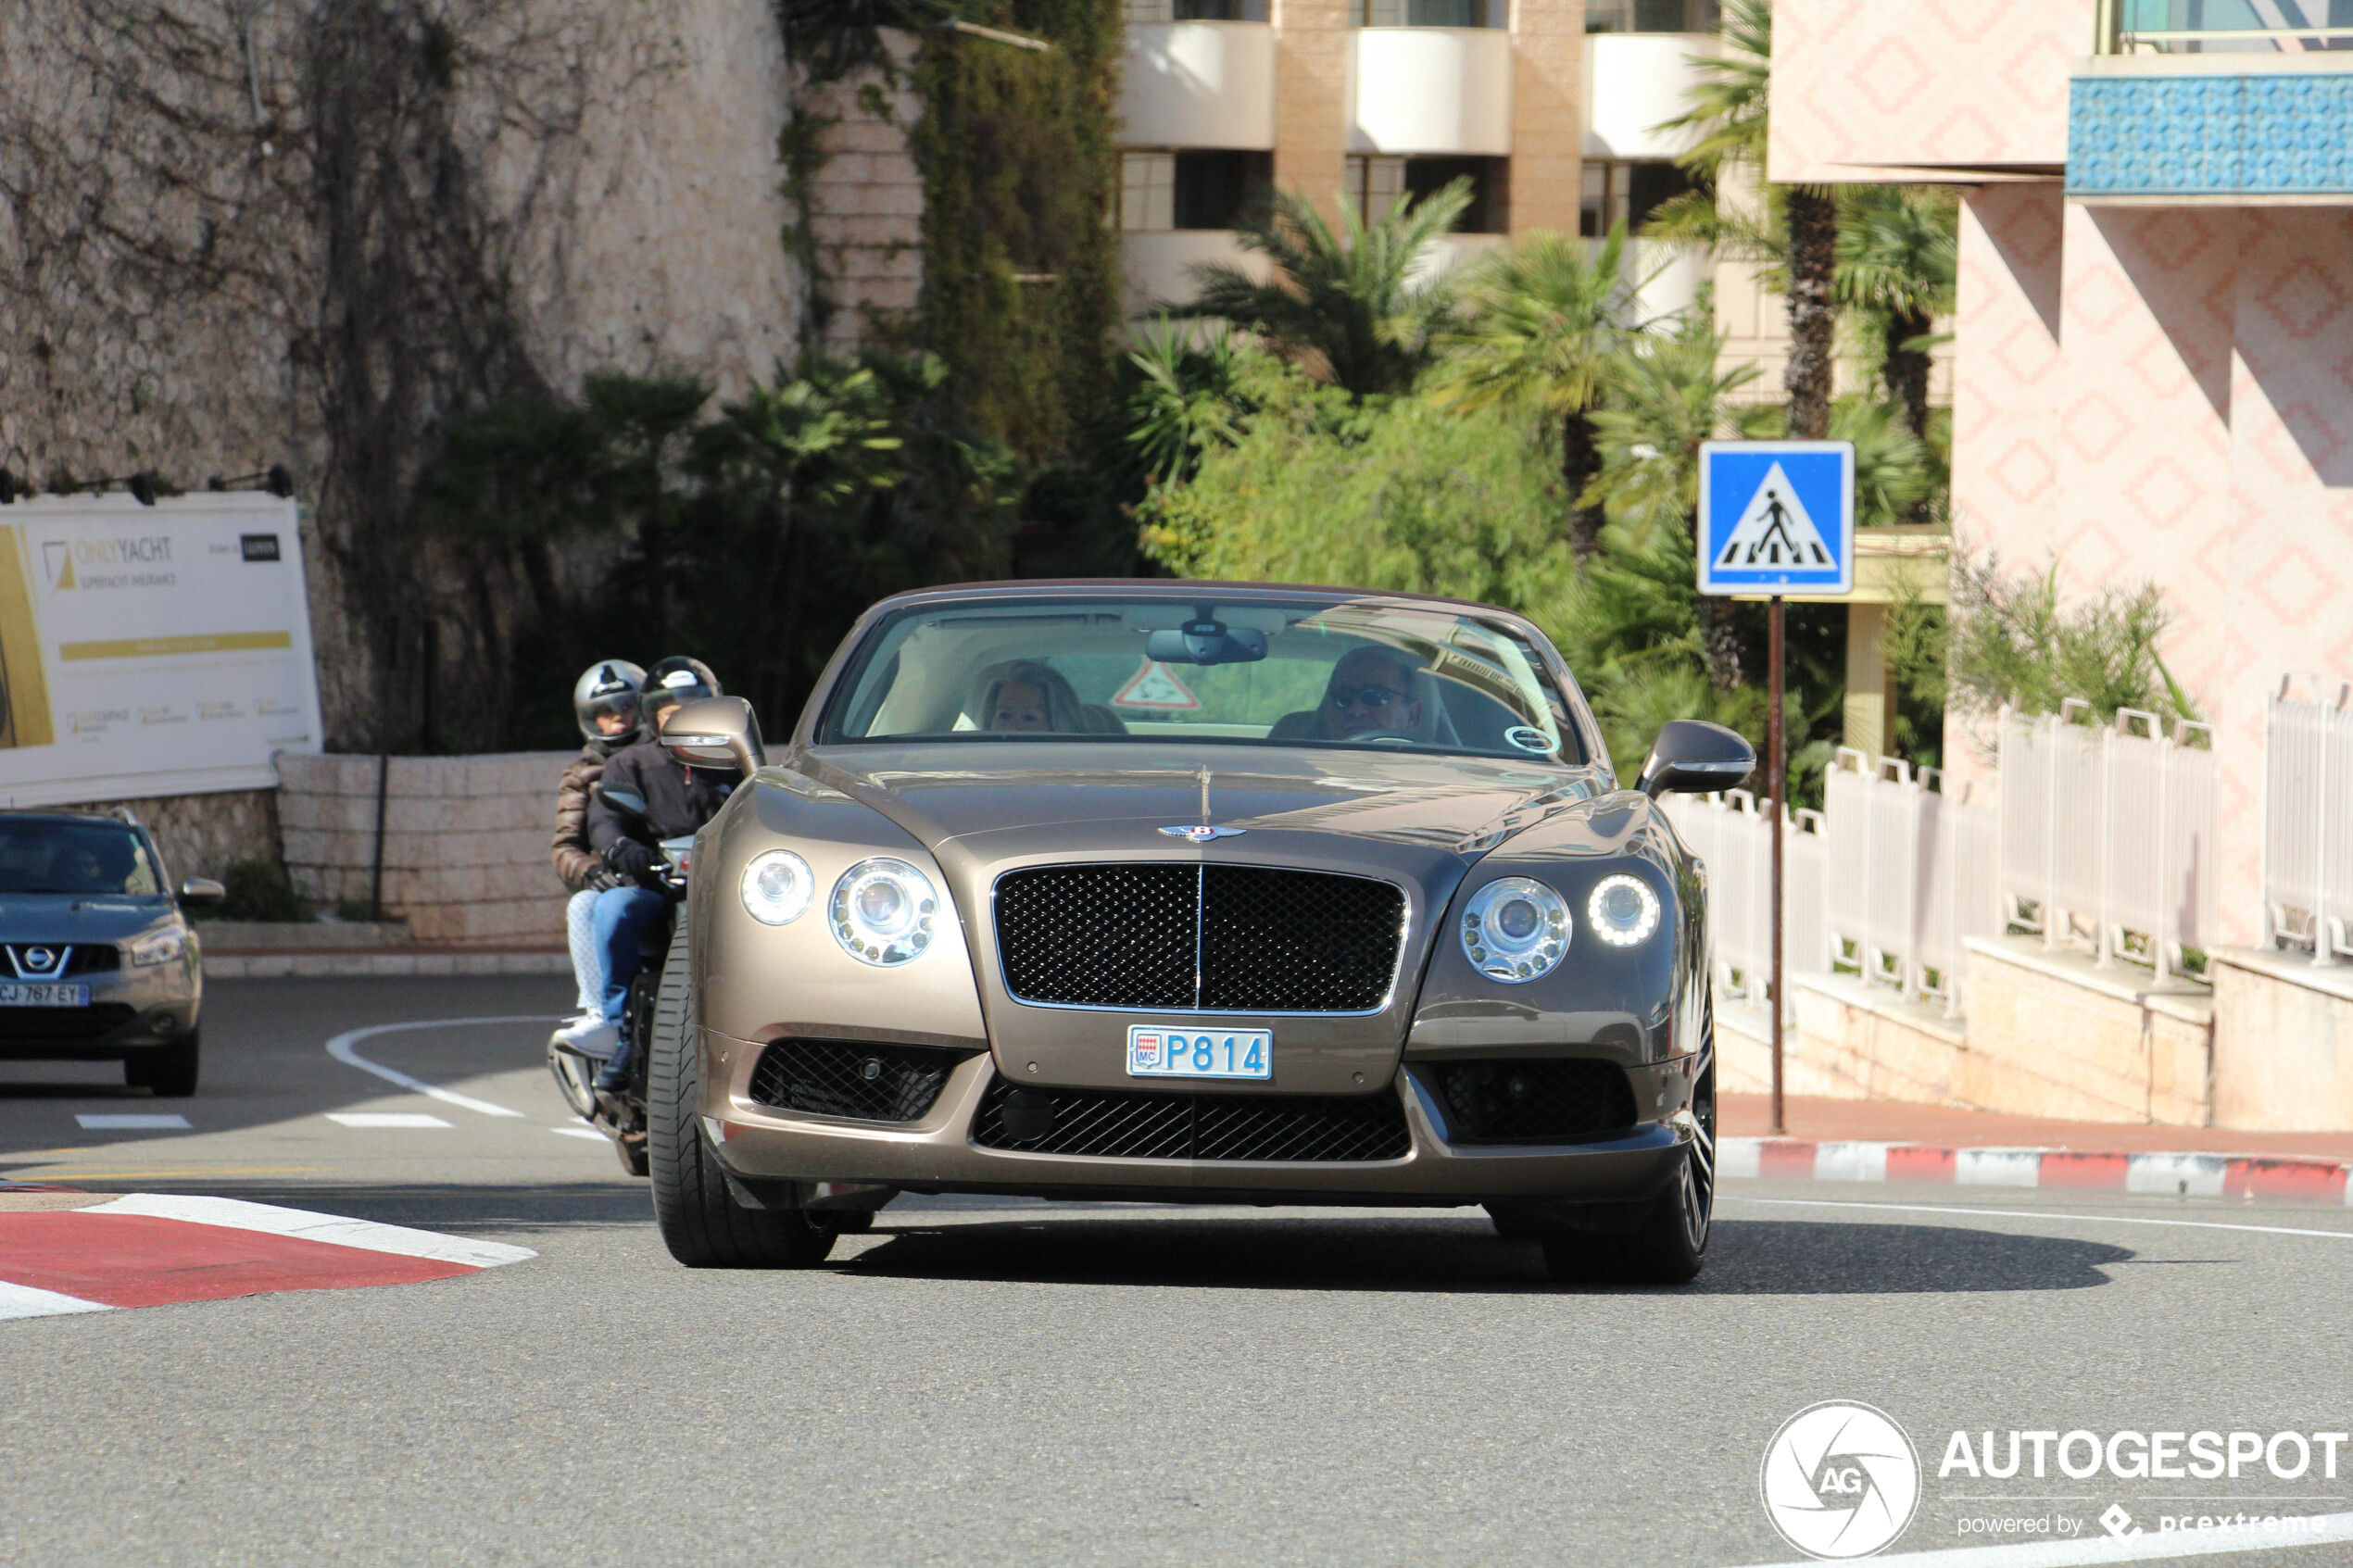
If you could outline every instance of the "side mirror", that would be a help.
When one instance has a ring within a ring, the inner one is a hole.
[[[764,755],[757,720],[749,703],[743,698],[724,696],[700,699],[673,707],[661,717],[659,743],[689,767],[713,770],[735,769],[748,779],[762,765]]]
[[[220,881],[200,877],[191,877],[184,880],[180,888],[179,898],[183,905],[208,906],[221,904],[226,898],[226,887]]]
[[[1757,767],[1755,750],[1742,736],[1723,726],[1703,721],[1675,720],[1662,726],[1634,787],[1653,798],[1667,792],[1708,792],[1735,787]]]

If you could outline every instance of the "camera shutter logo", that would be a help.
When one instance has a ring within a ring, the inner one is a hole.
[[[1911,1524],[1919,1498],[1919,1461],[1907,1435],[1887,1414],[1867,1405],[1831,1400],[1807,1408],[1784,1424],[1768,1447],[1759,1482],[1765,1508],[1775,1527],[1790,1544],[1814,1558],[1842,1560],[1871,1556],[1897,1539]]]

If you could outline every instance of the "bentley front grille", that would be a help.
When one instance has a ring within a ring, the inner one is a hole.
[[[1592,1059],[1473,1060],[1415,1065],[1439,1090],[1453,1142],[1460,1144],[1545,1143],[1628,1130],[1636,1123],[1637,1110],[1627,1073],[1612,1062]]]
[[[864,1121],[910,1123],[931,1110],[955,1065],[976,1052],[934,1047],[842,1040],[786,1038],[769,1044],[755,1065],[749,1094],[756,1104]]]
[[[1341,1097],[1051,1089],[1019,1086],[999,1079],[988,1087],[974,1123],[973,1142],[980,1148],[1034,1153],[1137,1159],[1292,1162],[1361,1162],[1400,1160],[1411,1151],[1411,1139],[1399,1100],[1393,1093]]]
[[[996,929],[1007,988],[1016,999],[1034,1003],[1128,1010],[1308,1013],[1371,1011],[1384,1004],[1395,976],[1404,924],[1405,896],[1392,884],[1365,877],[1255,866],[1111,863],[1036,868],[1005,873],[995,885]]]

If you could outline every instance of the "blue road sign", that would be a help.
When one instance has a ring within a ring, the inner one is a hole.
[[[1698,586],[1706,595],[1843,595],[1852,592],[1854,561],[1854,449],[1843,441],[1726,441],[1704,443],[1700,450]]]

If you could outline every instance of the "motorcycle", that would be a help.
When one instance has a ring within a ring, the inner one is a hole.
[[[626,1084],[618,1090],[598,1090],[593,1083],[609,1059],[584,1053],[552,1034],[547,1044],[547,1065],[568,1106],[588,1125],[612,1141],[624,1170],[635,1178],[648,1175],[647,1107],[648,1068],[651,1054],[651,1032],[656,1001],[676,921],[682,918],[694,847],[692,835],[665,840],[659,846],[663,859],[656,876],[669,902],[668,917],[656,922],[645,936],[639,969],[627,993],[619,1032],[629,1044],[631,1065]]]

